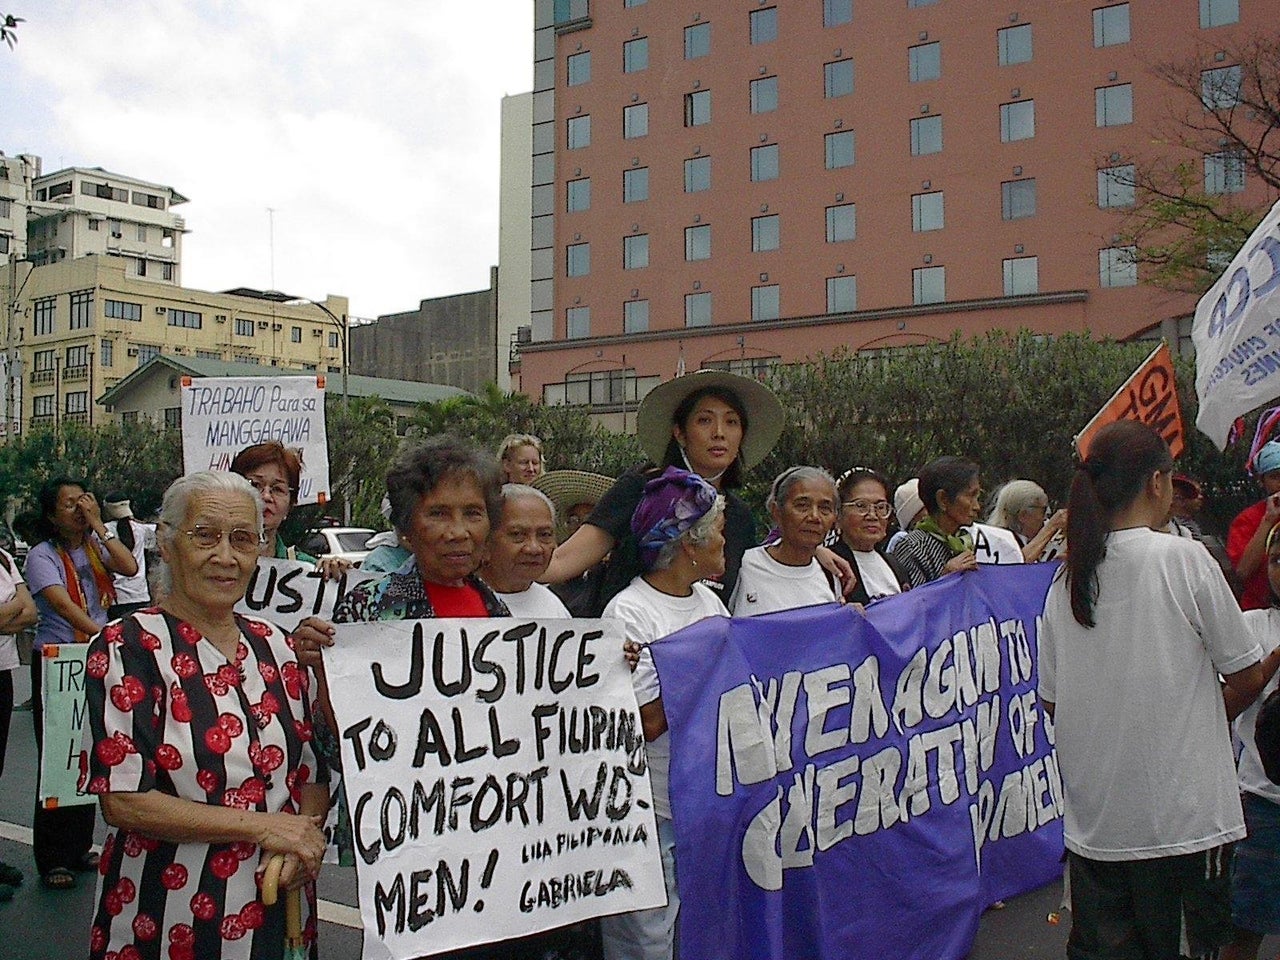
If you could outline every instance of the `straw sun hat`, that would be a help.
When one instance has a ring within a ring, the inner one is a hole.
[[[719,370],[700,370],[667,381],[654,388],[642,400],[637,413],[637,437],[645,452],[654,462],[661,463],[672,435],[673,417],[678,406],[692,393],[710,388],[719,388],[736,395],[747,414],[748,428],[742,440],[739,456],[744,470],[762,461],[780,437],[784,422],[783,408],[772,391],[755,379]]]
[[[594,473],[576,470],[556,470],[545,473],[534,480],[530,485],[547,496],[555,506],[557,517],[563,520],[569,509],[578,504],[598,502],[614,483],[612,478]]]

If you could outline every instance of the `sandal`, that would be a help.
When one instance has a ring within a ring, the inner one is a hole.
[[[92,872],[98,869],[100,862],[100,854],[94,851],[90,851],[85,854],[73,865],[75,870],[79,872]]]
[[[6,885],[12,887],[18,887],[24,882],[24,876],[20,870],[6,863],[0,861],[0,885]]]
[[[42,875],[42,882],[45,887],[51,890],[67,890],[74,889],[77,884],[77,879],[71,871],[64,867],[54,867]]]

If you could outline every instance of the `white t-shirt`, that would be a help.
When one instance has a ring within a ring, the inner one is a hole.
[[[1081,856],[1100,861],[1138,860],[1199,852],[1245,836],[1230,736],[1217,675],[1243,671],[1261,658],[1261,651],[1216,563],[1199,543],[1141,528],[1111,532],[1097,575],[1100,588],[1094,611],[1096,627],[1084,628],[1073,617],[1064,575],[1057,575],[1047,595],[1039,648],[1039,691],[1042,699],[1056,703],[1056,743],[1066,802],[1064,826],[1066,848]]]
[[[868,596],[872,599],[876,599],[899,594],[901,589],[898,579],[884,557],[875,550],[869,551],[852,551],[856,562],[856,571]]]
[[[642,706],[661,697],[660,685],[649,644],[707,617],[728,615],[726,609],[714,592],[703,583],[695,583],[689,597],[671,596],[654,588],[641,577],[636,577],[605,606],[602,616],[623,621],[626,638],[640,644],[642,648],[632,680],[638,704]],[[670,740],[667,732],[646,744],[655,814],[668,819],[672,817],[669,788]]]
[[[118,521],[111,521],[105,524],[112,532],[118,533],[120,523],[132,523],[135,540],[132,553],[138,567],[138,573],[128,578],[118,574],[112,574],[116,593],[116,604],[147,602],[151,599],[146,575],[147,569],[145,550],[156,550],[156,525],[127,519]]]
[[[527,590],[516,593],[500,593],[495,591],[495,595],[506,604],[513,616],[532,619],[546,618],[551,619],[569,618],[572,616],[558,597],[547,586],[534,582]]]
[[[25,584],[14,559],[8,552],[0,550],[7,567],[4,562],[0,560],[0,603],[7,602],[15,597],[18,584]],[[2,634],[0,638],[0,671],[16,669],[21,665],[15,634]]]
[[[981,564],[1019,564],[1025,562],[1020,543],[1013,531],[997,526],[981,523],[974,523],[967,529],[974,541],[974,550],[976,561]]]
[[[1280,671],[1271,679],[1253,704],[1239,715],[1234,722],[1234,730],[1243,747],[1238,764],[1239,784],[1241,790],[1280,804],[1280,787],[1268,778],[1263,767],[1256,741],[1254,729],[1261,703],[1280,685]],[[1280,609],[1269,608],[1246,611],[1244,615],[1265,656],[1280,645]]]
[[[777,611],[834,602],[839,599],[826,573],[815,559],[800,567],[782,564],[769,555],[765,547],[754,547],[744,553],[736,585],[728,605],[734,617],[749,617]]]

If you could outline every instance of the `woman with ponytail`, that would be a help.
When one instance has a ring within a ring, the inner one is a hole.
[[[1053,725],[1065,799],[1064,834],[1070,872],[1073,925],[1068,945],[1068,958],[1163,958],[1207,955],[1231,938],[1227,894],[1231,844],[1245,835],[1219,673],[1233,692],[1253,697],[1263,685],[1261,651],[1216,563],[1198,542],[1158,532],[1171,506],[1173,461],[1164,440],[1142,423],[1123,421],[1104,427],[1093,440],[1072,481],[1068,509],[1068,558],[1048,593],[1039,645],[1039,694]],[[1178,949],[1184,932],[1191,951]]]

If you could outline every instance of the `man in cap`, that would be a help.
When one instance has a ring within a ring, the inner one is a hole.
[[[1252,472],[1264,492],[1264,498],[1241,512],[1233,521],[1229,530],[1226,548],[1228,556],[1244,586],[1241,604],[1242,609],[1266,609],[1270,604],[1270,592],[1265,561],[1267,535],[1280,519],[1280,441],[1270,440],[1259,448],[1252,462]]]

